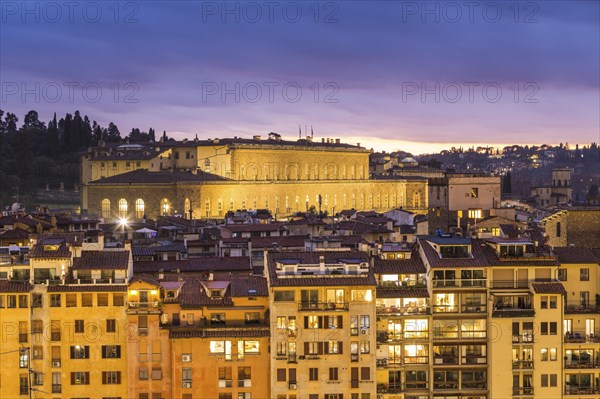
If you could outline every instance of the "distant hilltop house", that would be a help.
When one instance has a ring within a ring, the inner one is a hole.
[[[223,218],[227,212],[242,209],[270,209],[278,218],[311,209],[331,213],[345,209],[386,211],[400,207],[416,213],[426,214],[428,201],[427,180],[421,177],[371,177],[369,171],[369,151],[359,145],[346,144],[337,139],[325,139],[314,141],[310,136],[294,141],[282,140],[278,134],[270,134],[267,140],[258,135],[250,139],[237,137],[221,139],[170,141],[148,144],[104,144],[90,149],[82,155],[82,209],[107,219],[125,218],[138,219],[177,214],[206,218]]]

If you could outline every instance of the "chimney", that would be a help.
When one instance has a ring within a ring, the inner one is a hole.
[[[335,141],[336,144],[340,144],[340,138],[336,138]]]
[[[132,248],[131,249],[132,244],[131,240],[127,239],[128,240],[124,240],[124,249],[130,252],[131,252]]]
[[[214,274],[213,272],[209,272],[208,279],[208,281],[213,281],[214,279]]]
[[[259,135],[254,135],[253,138],[255,140],[259,140],[257,141],[261,140],[261,136]]]
[[[325,256],[321,255],[319,257],[319,267],[322,272],[325,268],[325,262],[324,257]]]
[[[98,245],[100,250],[103,250],[104,246],[104,234],[103,232],[99,232],[98,235]]]

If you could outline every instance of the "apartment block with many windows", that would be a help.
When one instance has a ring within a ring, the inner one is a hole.
[[[269,282],[269,305],[272,324],[271,329],[271,397],[279,399],[306,398],[310,399],[375,398],[376,392],[375,372],[376,358],[376,319],[374,302],[375,278],[366,253],[350,251],[327,251],[323,252],[269,252],[265,259],[265,269]]]

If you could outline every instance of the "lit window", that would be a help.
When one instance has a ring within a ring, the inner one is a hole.
[[[101,204],[102,210],[102,216],[105,220],[106,219],[110,218],[111,214],[111,203],[109,199],[108,198],[104,198],[106,199],[103,199]]]
[[[138,198],[135,203],[135,215],[136,219],[141,219],[144,217],[145,213],[145,204],[143,200],[144,199]]]
[[[470,209],[468,212],[468,218],[474,219],[478,219],[482,217],[481,215],[482,211],[479,209]]]

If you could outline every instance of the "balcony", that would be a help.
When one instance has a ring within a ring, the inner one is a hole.
[[[490,289],[507,290],[529,290],[529,281],[501,280],[494,280],[490,282]]]
[[[600,306],[589,304],[571,303],[567,303],[565,307],[565,314],[571,314],[588,313],[596,314],[600,313]]]
[[[298,310],[303,311],[344,311],[349,309],[349,302],[341,302],[337,303],[333,302],[314,302],[298,302]]]
[[[598,387],[590,386],[580,386],[568,385],[566,386],[565,387],[565,392],[564,390],[565,395],[594,395],[600,393],[600,389]]]
[[[433,389],[436,390],[457,390],[459,389],[459,385],[458,381],[446,381],[438,382],[434,381],[433,384]]]
[[[458,356],[454,355],[435,355],[434,353],[434,356],[433,361],[435,365],[457,365],[458,363]]]
[[[62,385],[60,384],[52,384],[52,393],[61,393],[62,391]]]
[[[600,335],[595,333],[591,333],[587,335],[583,332],[576,332],[574,333],[569,333],[565,334],[564,339],[564,343],[600,343]]]
[[[503,318],[526,317],[535,317],[535,310],[532,308],[507,307],[496,307],[492,312],[492,317]]]
[[[407,306],[403,307],[379,305],[376,308],[377,314],[398,315],[412,315],[419,314],[426,315],[431,313],[431,310],[429,306]]]
[[[459,306],[457,305],[434,305],[432,306],[433,310],[433,313],[458,313]]]
[[[520,335],[513,335],[512,338],[512,342],[515,343],[534,343],[534,338],[533,333],[524,333]]]
[[[520,370],[527,369],[533,369],[534,361],[518,360],[512,362],[512,367],[514,370],[517,369],[522,369]]]
[[[467,355],[461,357],[461,364],[466,365],[483,365],[487,364],[487,356],[477,355]]]
[[[515,396],[533,396],[534,394],[534,388],[532,387],[513,387],[513,391],[512,395]]]
[[[486,304],[475,303],[473,304],[462,304],[461,307],[461,313],[485,313],[487,312],[487,308]]]
[[[381,384],[377,384],[377,393],[380,394],[395,394],[400,393],[404,391],[403,387],[401,383],[393,383],[385,384],[379,383]]]
[[[485,288],[487,283],[487,279],[433,279],[432,284],[433,288]]]
[[[599,368],[600,366],[600,361],[596,360],[595,362],[590,359],[591,360],[583,361],[584,360],[576,361],[566,361],[564,365],[565,368],[570,369],[582,369]]]
[[[162,305],[159,301],[149,302],[136,302],[132,301],[127,303],[127,313],[160,313],[162,309]]]

